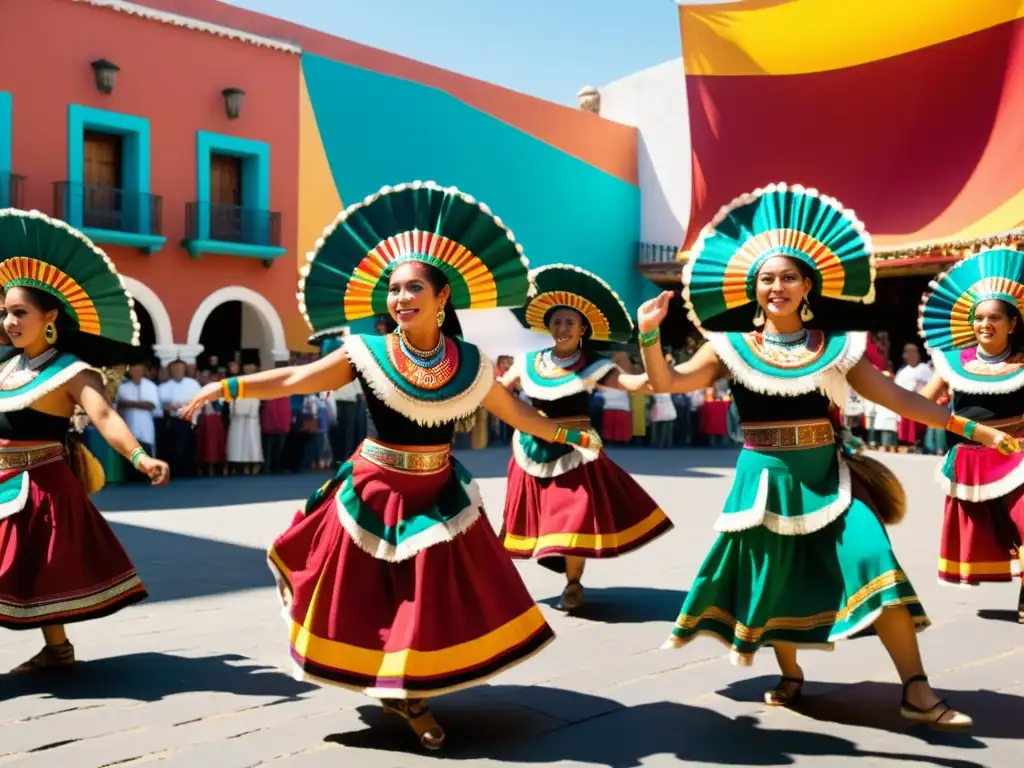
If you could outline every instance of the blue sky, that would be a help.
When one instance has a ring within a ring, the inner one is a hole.
[[[224,0],[232,4],[277,17],[556,102],[575,106],[575,94],[584,85],[600,86],[641,69],[678,57],[680,49],[676,0]]]

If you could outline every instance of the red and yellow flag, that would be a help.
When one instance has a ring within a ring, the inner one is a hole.
[[[1024,0],[748,0],[738,3],[679,7],[693,156],[693,201],[686,248],[718,209],[736,196],[777,180],[818,188],[855,210],[880,248],[900,248],[937,240],[978,238],[1024,225]]]

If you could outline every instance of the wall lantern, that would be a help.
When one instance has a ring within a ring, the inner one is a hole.
[[[102,93],[109,94],[113,91],[117,73],[120,69],[116,64],[104,59],[99,59],[90,63],[94,71],[95,80],[97,89]]]
[[[225,88],[222,93],[224,99],[226,115],[230,119],[237,119],[240,115],[245,95],[245,91],[239,88]]]

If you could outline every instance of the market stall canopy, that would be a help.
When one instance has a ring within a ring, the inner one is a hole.
[[[693,158],[693,203],[684,251],[691,247],[705,224],[736,195],[780,178],[824,191],[853,209],[872,234],[877,250],[922,253],[943,242],[947,248],[971,248],[975,241],[1016,231],[1024,224],[1024,100],[1024,1],[899,0],[749,0],[741,4],[679,6]]]

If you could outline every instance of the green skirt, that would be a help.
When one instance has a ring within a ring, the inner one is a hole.
[[[779,643],[831,650],[835,642],[868,630],[885,607],[905,605],[919,630],[930,623],[912,586],[894,554],[884,526],[868,504],[833,447],[781,452],[742,451],[732,492],[717,528],[723,531],[712,546],[684,602],[678,620],[665,647],[681,647],[700,634],[712,635],[730,647],[733,664],[748,665],[759,647]],[[812,525],[799,525],[799,518],[806,516]]]

